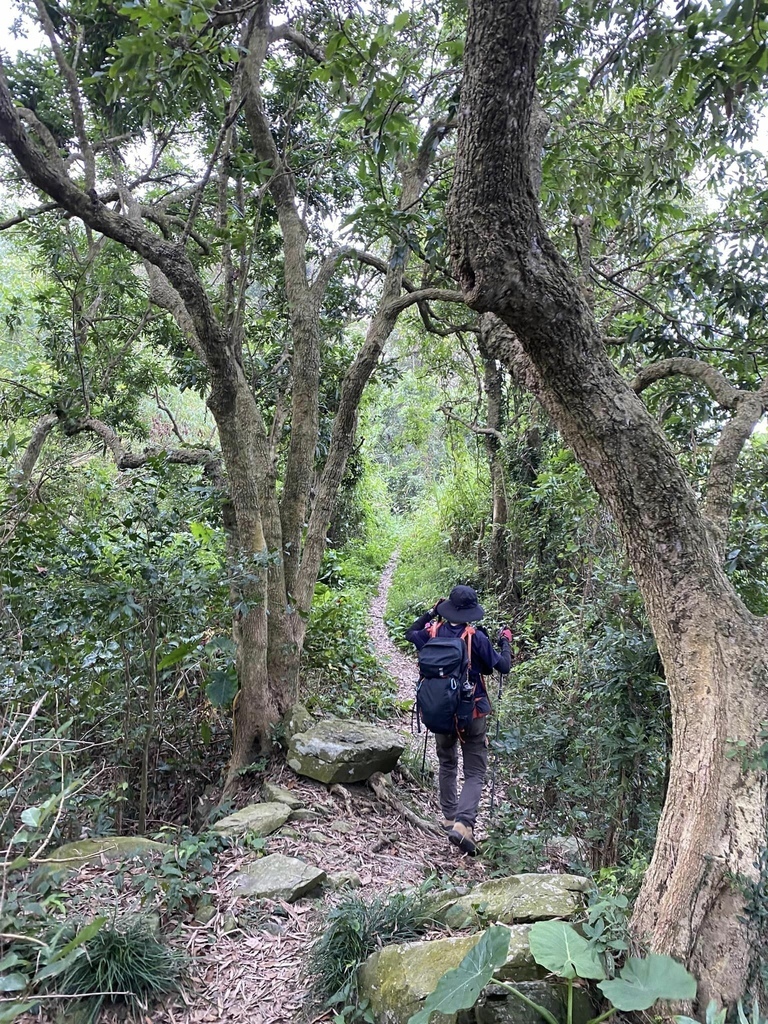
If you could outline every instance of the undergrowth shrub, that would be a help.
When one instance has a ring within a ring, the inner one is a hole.
[[[562,612],[558,631],[543,641],[529,660],[514,666],[502,699],[500,738],[494,745],[498,764],[497,788],[506,806],[494,821],[490,846],[498,867],[507,867],[527,850],[535,859],[538,839],[559,836],[577,837],[591,868],[626,862],[627,858],[650,853],[665,790],[669,742],[669,699],[654,641],[642,619],[638,595],[634,595],[634,622],[626,610],[619,621],[606,605],[582,606],[577,613]]]

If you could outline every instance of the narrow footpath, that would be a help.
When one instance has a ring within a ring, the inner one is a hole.
[[[183,991],[141,1017],[142,1024],[328,1024],[335,1014],[313,1000],[307,968],[308,953],[322,929],[324,916],[331,907],[354,892],[365,900],[419,886],[433,874],[459,885],[475,884],[485,878],[483,859],[467,857],[449,843],[436,826],[439,813],[435,782],[421,786],[402,759],[388,784],[327,785],[295,775],[282,757],[276,757],[251,789],[238,793],[238,808],[260,800],[263,780],[285,787],[311,812],[309,820],[294,820],[267,838],[264,852],[297,858],[328,873],[329,884],[296,901],[253,899],[236,893],[236,873],[261,853],[235,846],[220,853],[204,887],[208,913],[194,918],[194,900],[187,918],[169,937],[169,942],[189,959]],[[79,899],[87,917],[100,912],[118,917],[155,911],[152,899],[142,908],[126,880],[146,870],[140,863],[125,865],[94,864],[81,869],[62,884],[72,898]],[[371,611],[373,641],[383,665],[395,677],[402,702],[413,702],[416,675],[414,659],[399,651],[388,637],[382,616],[397,561],[395,556],[385,568]],[[20,1024],[60,1024],[54,1010],[19,1018]],[[104,1009],[99,1024],[120,1024],[126,1017],[117,1009]],[[390,725],[410,734],[410,712]],[[411,740],[420,765],[424,734]],[[434,767],[434,740],[430,739],[428,757]]]

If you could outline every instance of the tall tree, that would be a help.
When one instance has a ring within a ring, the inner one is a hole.
[[[762,724],[768,719],[768,625],[747,610],[722,569],[723,502],[741,446],[766,406],[767,393],[719,393],[739,410],[725,430],[713,464],[708,505],[702,509],[660,428],[638,398],[636,391],[613,366],[584,288],[551,241],[540,215],[535,186],[542,130],[535,83],[546,19],[539,0],[471,0],[454,180],[449,215],[454,270],[470,307],[490,315],[487,337],[490,350],[539,396],[614,516],[638,581],[664,664],[671,697],[674,736],[669,786],[654,853],[634,914],[633,928],[638,941],[685,960],[700,980],[699,1001],[730,1003],[741,997],[754,978],[757,941],[745,911],[744,883],[755,879],[756,863],[766,843],[766,770],[759,757]],[[667,365],[665,372],[694,372],[690,365]]]
[[[34,4],[69,99],[68,114],[24,99],[28,82],[15,66],[8,69],[22,102],[15,105],[5,75],[0,81],[0,136],[32,184],[52,200],[33,212],[60,210],[80,219],[89,231],[114,240],[143,260],[151,302],[172,315],[188,350],[205,369],[208,405],[216,421],[229,490],[231,551],[238,587],[234,625],[240,691],[236,709],[229,786],[257,749],[269,745],[272,727],[297,698],[299,660],[327,527],[354,437],[359,400],[401,311],[416,303],[427,317],[429,301],[461,298],[443,287],[429,266],[423,289],[405,276],[411,255],[426,239],[419,212],[436,154],[452,126],[450,103],[458,66],[445,68],[445,29],[433,30],[431,60],[421,52],[430,11],[414,26],[383,2],[366,21],[360,17],[339,21],[334,8],[298,7],[292,24],[271,24],[269,0],[247,4],[128,4],[118,15],[89,0]],[[340,386],[327,453],[318,464],[319,408],[325,308],[330,284],[349,260],[374,268],[381,277],[367,333]],[[281,239],[276,286],[283,291],[288,330],[283,358],[290,368],[285,390],[266,411],[262,399],[264,362],[254,357],[249,330],[251,286],[261,287],[259,262],[274,237]],[[374,252],[338,244],[326,222],[339,216],[333,188],[361,201],[354,229],[369,239]],[[180,175],[177,163],[162,161],[175,136],[186,133],[187,145],[203,140],[195,171]],[[327,124],[343,112],[348,130],[358,138],[360,171],[356,181],[348,185],[339,156],[351,157],[349,137]],[[140,138],[154,150],[151,165],[144,174],[131,175],[129,145]],[[423,94],[424,83],[438,73],[445,86]],[[54,422],[48,415],[33,442],[37,448]],[[422,120],[406,116],[420,98]],[[393,59],[401,70],[397,76],[385,71]],[[301,120],[302,103],[316,120]]]

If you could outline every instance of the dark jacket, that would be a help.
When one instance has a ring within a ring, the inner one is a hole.
[[[491,712],[491,706],[482,677],[497,670],[503,675],[510,671],[511,655],[509,641],[501,639],[501,652],[495,651],[486,633],[478,629],[472,638],[472,663],[469,674],[470,681],[475,684],[477,710],[482,716]],[[406,632],[406,639],[420,650],[432,636],[426,627],[432,618],[432,612],[427,612],[416,620]],[[465,628],[465,623],[456,625],[443,621],[440,626],[439,635],[451,637],[461,637]]]

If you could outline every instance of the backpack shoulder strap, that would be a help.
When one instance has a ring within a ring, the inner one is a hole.
[[[430,639],[435,638],[442,624],[442,622],[434,621],[429,623],[426,627],[430,635]]]
[[[472,659],[472,637],[475,635],[476,631],[475,627],[467,625],[462,635],[462,639],[466,642],[468,654],[468,669],[471,669]]]

